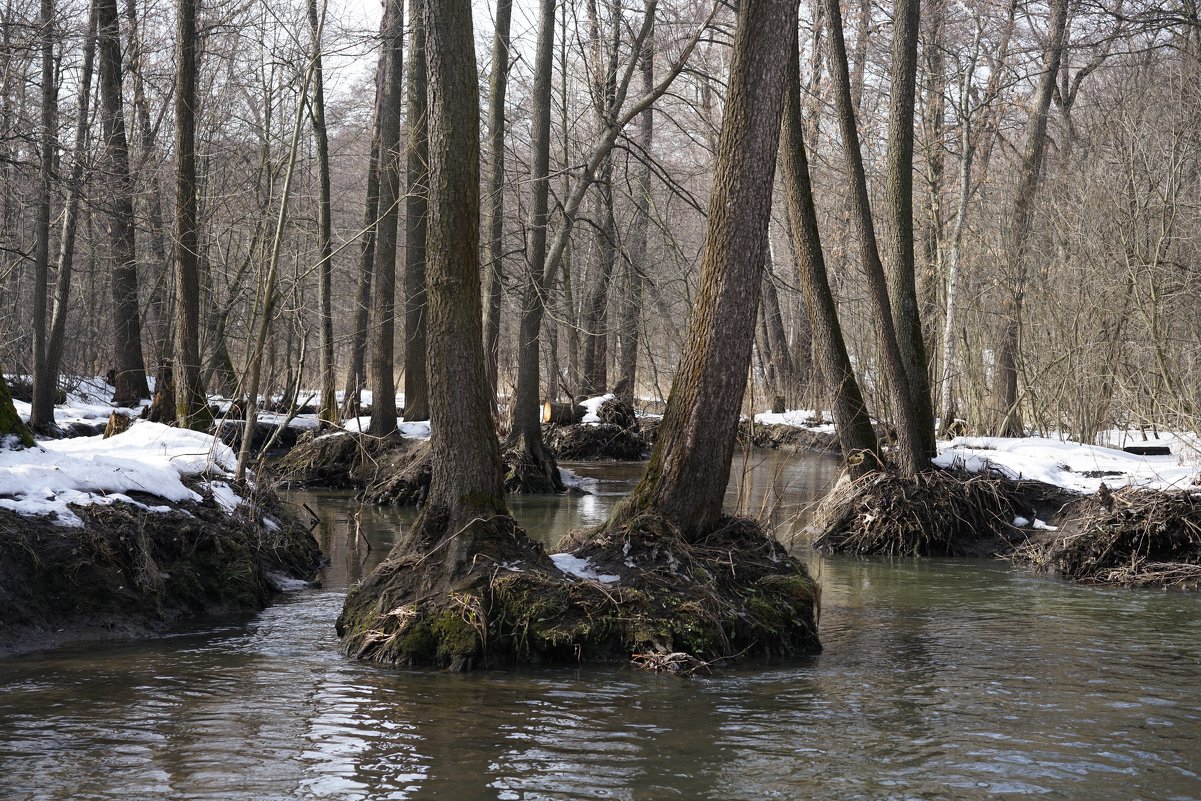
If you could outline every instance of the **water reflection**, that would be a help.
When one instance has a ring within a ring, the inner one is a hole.
[[[306,497],[321,518],[316,532],[332,558],[324,590],[296,594],[257,616],[156,641],[70,648],[0,661],[0,800],[90,799],[534,799],[993,798],[1029,794],[1068,799],[1201,798],[1201,599],[1194,595],[1076,588],[984,561],[874,561],[810,557],[824,585],[823,656],[785,664],[745,665],[717,676],[684,681],[616,667],[535,669],[464,676],[388,670],[347,662],[338,655],[332,627],[346,586],[381,560],[412,511],[359,509],[348,493]],[[827,462],[767,456],[736,476],[728,502],[768,511],[792,532],[806,503],[834,475]],[[597,495],[562,499],[517,499],[518,519],[544,541],[603,518],[638,475],[638,468],[577,467],[596,480]],[[355,515],[371,550],[355,534]]]

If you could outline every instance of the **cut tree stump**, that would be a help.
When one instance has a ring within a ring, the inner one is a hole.
[[[1124,451],[1135,455],[1148,456],[1165,456],[1171,454],[1170,446],[1165,445],[1130,445],[1123,448]]]
[[[562,426],[574,425],[580,422],[583,416],[583,409],[578,404],[570,403],[561,403],[546,401],[543,404],[542,424],[552,424]]]

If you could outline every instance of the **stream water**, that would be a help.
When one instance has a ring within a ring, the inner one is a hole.
[[[350,536],[357,508],[346,494],[297,495],[320,515],[317,533],[332,561],[322,589],[297,592],[250,620],[209,625],[152,641],[76,646],[0,660],[0,801],[116,799],[639,799],[978,799],[1035,795],[1052,799],[1201,799],[1201,596],[1175,593],[1079,588],[990,561],[887,561],[808,557],[824,588],[822,630],[825,654],[799,662],[748,665],[689,680],[614,667],[526,669],[460,675],[383,669],[349,662],[338,655],[332,627],[347,585],[377,563],[410,513],[365,509],[361,528],[372,549]],[[773,519],[787,537],[800,528],[804,506],[834,479],[837,464],[823,458],[772,453],[736,471],[729,502]],[[641,465],[577,465],[594,495],[514,500],[514,512],[535,536],[550,542],[568,528],[598,522],[641,471]]]

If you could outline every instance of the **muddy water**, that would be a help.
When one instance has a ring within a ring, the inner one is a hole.
[[[333,560],[323,590],[297,593],[251,620],[210,626],[153,642],[69,648],[0,661],[0,800],[51,799],[766,799],[984,799],[1033,795],[1056,799],[1201,799],[1201,598],[1185,594],[1080,589],[984,561],[887,562],[812,558],[824,586],[823,655],[796,663],[746,666],[712,677],[686,681],[620,668],[558,668],[460,675],[386,670],[349,663],[337,656],[332,628],[346,583],[374,565],[408,515],[365,510],[359,519],[372,551],[351,536],[355,508],[344,495],[305,496],[321,518],[318,532]],[[792,529],[804,504],[835,475],[828,460],[769,456],[752,464],[729,500]],[[591,496],[517,501],[516,514],[539,538],[552,539],[568,527],[597,522],[637,475],[638,468],[608,465],[576,468],[593,479]]]

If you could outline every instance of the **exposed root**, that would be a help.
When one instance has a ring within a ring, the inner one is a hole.
[[[700,671],[710,674],[710,663],[702,661],[685,652],[660,653],[652,652],[635,654],[630,658],[635,667],[656,672],[666,672],[686,677],[690,677]]]
[[[421,447],[422,442],[395,436],[381,438],[359,433],[339,432],[321,435],[309,431],[296,446],[271,467],[273,474],[278,481],[289,486],[333,488],[364,488],[375,482],[378,474],[391,469],[398,463],[411,458],[412,453]]]
[[[948,556],[981,555],[1003,549],[1014,533],[1013,519],[1029,507],[1016,482],[980,475],[933,469],[910,479],[893,472],[873,472],[855,481],[844,477],[816,509],[813,526],[818,533],[813,547],[830,552],[900,556]]]
[[[626,428],[610,423],[583,423],[570,426],[549,426],[544,429],[547,445],[564,461],[595,461],[599,460],[640,461],[648,457],[650,445],[636,427]]]
[[[366,502],[381,505],[418,506],[424,501],[432,476],[432,456],[428,442],[405,441],[411,444],[394,448],[387,453],[374,472],[374,477],[365,489],[362,497]]]
[[[337,625],[344,651],[351,656],[389,664],[434,665],[458,670],[521,662],[625,661],[637,657],[646,664],[692,666],[744,654],[774,656],[815,653],[821,649],[816,634],[821,591],[802,566],[753,522],[731,518],[702,542],[687,543],[660,519],[644,516],[624,528],[568,543],[580,546],[575,555],[588,559],[598,570],[620,576],[620,582],[605,583],[562,573],[507,517],[473,521],[445,542],[434,542],[421,533],[397,548],[371,577],[352,591]]]
[[[507,491],[516,494],[556,494],[566,489],[561,477],[554,454],[539,439],[532,444],[529,437],[521,436],[513,443],[503,449],[502,456],[505,466],[504,484]]]
[[[1067,579],[1083,583],[1131,586],[1162,586],[1201,590],[1201,491],[1158,491],[1124,489],[1116,492],[1103,491],[1081,499],[1063,511],[1058,531],[1031,540],[1014,553],[1015,560],[1056,572]]]

